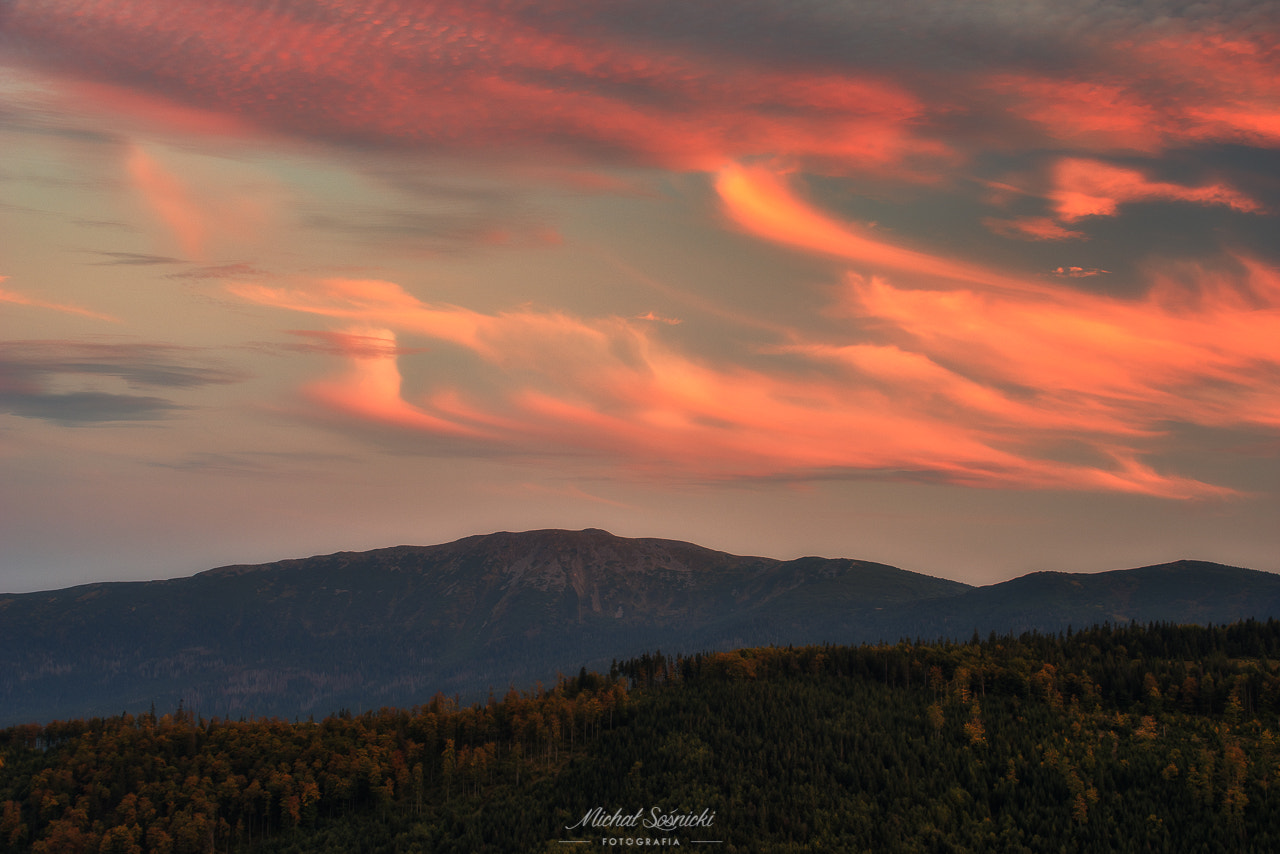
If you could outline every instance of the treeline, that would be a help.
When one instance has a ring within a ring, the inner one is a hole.
[[[1222,627],[1154,626],[1105,627],[1053,636],[990,637],[965,643],[776,647],[687,655],[648,654],[538,690],[463,708],[441,696],[415,709],[336,715],[319,722],[203,720],[183,711],[22,726],[0,731],[0,850],[44,852],[356,852],[565,850],[558,839],[645,835],[646,830],[570,829],[594,808],[714,814],[715,851],[1163,851],[1280,850],[1280,805],[1271,798],[1280,768],[1280,622],[1249,622]]]
[[[1235,697],[1246,713],[1257,709],[1280,715],[1280,620],[1262,622],[1251,620],[1224,626],[1125,625],[1052,635],[1029,632],[1016,637],[989,635],[985,641],[975,635],[968,643],[904,641],[893,645],[836,646],[748,649],[735,652],[666,656],[659,652],[614,665],[613,671],[644,687],[664,681],[731,675],[748,677],[784,676],[808,667],[834,676],[879,680],[891,687],[911,688],[935,677],[935,666],[950,680],[960,668],[979,694],[994,686],[1002,694],[1029,696],[1050,680],[1064,700],[1127,709],[1138,703],[1155,711],[1177,708],[1190,713],[1211,715],[1225,713]]]
[[[604,728],[620,724],[629,703],[624,684],[585,673],[534,695],[510,691],[504,699],[462,708],[442,696],[411,710],[386,709],[354,716],[346,711],[319,722],[291,723],[276,719],[237,721],[196,719],[181,709],[158,718],[154,713],[11,727],[0,734],[0,850],[46,852],[50,854],[152,852],[164,854],[256,850],[273,837],[296,839],[305,831],[367,816],[383,823],[439,814],[500,784],[519,788],[563,765],[565,759]]]

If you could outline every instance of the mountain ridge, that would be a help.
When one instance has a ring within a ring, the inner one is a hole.
[[[553,679],[556,671],[608,667],[609,661],[656,649],[693,651],[774,644],[845,643],[1061,629],[1111,621],[1228,622],[1239,618],[1280,616],[1280,575],[1192,560],[1100,573],[1034,573],[982,588],[858,559],[808,556],[791,560],[737,555],[671,539],[617,537],[603,530],[546,530],[478,535],[431,546],[401,546],[213,568],[191,576],[146,582],[98,582],[57,591],[0,595],[0,724],[186,703],[216,715],[324,715],[340,709],[414,704],[439,691],[473,697]]]

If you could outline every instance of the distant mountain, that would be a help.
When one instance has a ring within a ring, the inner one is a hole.
[[[1280,615],[1280,575],[1201,561],[1182,560],[1173,563],[1090,574],[1038,572],[986,587],[972,588],[948,599],[921,603],[915,611],[915,630],[922,637],[964,637],[976,630],[984,637],[989,631],[1021,633],[1025,631],[1060,632],[1070,627],[1083,628],[1093,625],[1162,622],[1185,624],[1223,624],[1253,617],[1263,619]]]
[[[769,644],[878,641],[1038,629],[1052,631],[1104,621],[1224,622],[1245,617],[1280,615],[1280,575],[1192,562],[1094,575],[1040,573],[982,589],[865,561],[809,557],[788,561],[730,555],[684,542],[621,538],[591,529],[498,533],[430,547],[400,547],[218,569],[169,581],[91,584],[59,591],[0,596],[0,725],[176,706],[179,701],[202,716],[323,716],[339,709],[419,704],[438,691],[470,698],[555,679],[558,670],[607,669],[611,661],[658,649],[691,651]]]

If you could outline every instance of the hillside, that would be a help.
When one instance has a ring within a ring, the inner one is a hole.
[[[906,638],[967,638],[975,631],[1053,631],[1105,622],[1223,623],[1244,618],[1280,616],[1280,575],[1191,561],[1094,575],[1042,572],[981,589],[866,561],[809,557],[789,561],[732,555],[673,540],[623,538],[591,529],[498,533],[427,547],[407,546],[219,569],[168,581],[92,584],[58,591],[0,596],[0,725],[171,707],[181,702],[201,714],[227,717],[277,715],[289,718],[418,703],[438,692],[468,700],[554,680],[561,669],[607,668],[612,660],[656,649],[687,652],[768,644],[855,643]]]
[[[620,663],[609,675],[582,673],[536,695],[516,693],[461,709],[443,698],[412,709],[389,709],[304,723],[204,719],[183,711],[0,729],[0,852],[256,852],[262,854],[566,851],[566,842],[622,848],[663,846],[728,852],[877,851],[1031,852],[1050,851],[1273,851],[1280,847],[1280,809],[1270,802],[1280,747],[1273,734],[1280,707],[1280,621],[1212,628],[1159,626],[1088,630],[1067,636],[1003,636],[975,642],[747,649],[686,657],[650,654]],[[640,815],[649,825],[611,821]]]
[[[791,561],[735,556],[672,540],[618,538],[598,529],[575,532],[551,530],[472,537],[439,546],[394,548],[216,569],[189,578],[155,582],[91,584],[60,591],[0,596],[0,724],[176,705],[220,715],[324,715],[343,707],[358,709],[411,704],[440,691],[471,696],[555,679],[559,667],[608,666],[610,659],[656,648],[694,649],[871,637],[882,609],[966,590],[965,585],[863,561],[808,558]]]
[[[1031,631],[1056,632],[1105,624],[1168,622],[1179,624],[1219,625],[1244,619],[1280,616],[1280,576],[1202,561],[1183,560],[1161,565],[1089,574],[1054,572],[1033,573],[998,584],[966,590],[953,597],[921,603],[916,612],[915,631],[907,633],[924,637],[964,637],[975,630],[981,634]]]

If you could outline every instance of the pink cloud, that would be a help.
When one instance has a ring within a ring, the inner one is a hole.
[[[1132,301],[1082,293],[1065,288],[1035,293],[903,290],[881,281],[850,277],[850,297],[857,311],[887,323],[903,345],[944,364],[962,366],[964,374],[990,387],[1014,387],[1033,390],[1037,408],[1060,415],[1064,429],[1091,429],[1077,419],[1085,416],[1112,421],[1116,430],[1155,431],[1166,418],[1220,428],[1236,425],[1276,426],[1280,405],[1261,378],[1280,365],[1280,276],[1273,270],[1249,261],[1249,275],[1243,282],[1202,280],[1191,309],[1183,286],[1158,276],[1147,298]],[[1241,297],[1244,293],[1264,301],[1261,307]]]
[[[1221,282],[1196,269],[1191,291],[1152,271],[1146,297],[1126,301],[1084,294],[1043,276],[1030,278],[836,218],[810,204],[774,163],[824,173],[946,182],[947,173],[979,147],[1084,152],[1057,160],[1044,193],[1056,217],[989,218],[987,228],[1018,239],[1067,240],[1085,236],[1065,225],[1142,201],[1174,201],[1256,213],[1259,203],[1227,184],[1177,185],[1096,158],[1206,143],[1272,144],[1280,135],[1275,37],[1186,32],[1170,22],[1165,37],[1077,45],[1088,60],[1067,71],[955,70],[945,82],[927,62],[909,76],[799,56],[774,61],[686,44],[663,46],[589,27],[560,27],[508,4],[375,2],[254,4],[216,0],[174,0],[162,9],[111,0],[14,0],[5,25],[41,61],[80,78],[65,88],[145,120],[196,135],[231,134],[248,127],[311,139],[499,158],[570,175],[578,164],[638,164],[711,172],[725,220],[748,234],[849,267],[841,309],[858,323],[810,334],[755,324],[780,342],[744,367],[694,357],[678,345],[689,332],[658,315],[589,317],[528,307],[497,313],[423,300],[394,282],[340,277],[279,288],[245,281],[230,288],[242,300],[328,322],[322,339],[344,368],[302,390],[314,407],[350,422],[469,443],[495,453],[587,454],[640,471],[662,468],[696,477],[800,476],[820,471],[911,472],[969,485],[1118,490],[1172,497],[1219,495],[1226,490],[1155,469],[1147,460],[1171,417],[1209,427],[1274,426],[1280,416],[1266,379],[1277,365],[1276,272],[1245,258],[1246,276]],[[127,161],[133,185],[188,255],[201,256],[240,219],[215,190],[138,146]],[[406,366],[429,365],[441,349],[464,354],[483,381],[467,387]],[[1085,447],[1081,462],[1063,463],[1054,452],[1067,439]],[[1058,276],[1100,272],[1061,266]]]
[[[202,257],[208,230],[201,207],[194,196],[180,179],[161,165],[142,148],[135,146],[131,149],[127,162],[128,173],[134,185],[155,213],[175,237],[184,252],[194,257]]]
[[[1084,278],[1091,277],[1108,273],[1109,271],[1098,268],[1074,266],[1059,266],[1051,271],[1054,275],[1072,278]]]
[[[1230,297],[1242,283],[1204,292],[1196,313],[1180,309],[1167,281],[1141,302],[1092,297],[1063,288],[902,289],[878,278],[849,276],[849,307],[875,322],[892,343],[793,341],[774,350],[784,358],[772,368],[727,367],[689,357],[646,319],[586,318],[529,309],[491,315],[424,303],[391,282],[332,280],[290,290],[239,284],[232,292],[254,303],[331,318],[344,324],[348,370],[306,386],[306,397],[326,410],[359,423],[469,442],[489,453],[550,453],[585,456],[644,475],[650,472],[712,478],[803,477],[819,471],[914,472],[969,486],[1125,491],[1176,498],[1230,494],[1229,490],[1157,470],[1143,460],[1145,449],[1161,435],[1171,411],[1187,422],[1213,426],[1280,424],[1280,406],[1256,384],[1257,372],[1280,363],[1275,334],[1280,276],[1255,264],[1249,288],[1272,301],[1262,310]],[[400,368],[402,336],[422,336],[468,351],[488,367],[487,391],[434,383],[406,391]],[[1091,448],[1096,462],[1062,462],[1051,451],[1067,438]]]
[[[400,428],[423,431],[445,436],[482,437],[484,433],[471,426],[429,412],[423,406],[410,404],[402,396],[402,379],[398,364],[396,338],[391,330],[356,327],[330,339],[344,348],[349,367],[342,375],[308,385],[303,393],[309,398],[327,408],[349,417]]]
[[[717,175],[716,187],[725,211],[734,222],[752,234],[802,249],[867,264],[876,269],[963,282],[1001,283],[1020,288],[1025,285],[990,269],[894,244],[871,234],[869,229],[832,219],[799,198],[779,174],[766,168],[731,165]]]
[[[285,5],[266,9],[215,0],[173,0],[161,17],[142,7],[103,0],[17,0],[7,13],[6,26],[56,66],[81,73],[112,108],[150,120],[170,113],[177,127],[190,130],[205,122],[217,133],[235,132],[241,123],[316,138],[373,142],[468,154],[500,152],[505,157],[574,160],[591,151],[591,158],[713,171],[734,158],[784,152],[838,169],[882,169],[951,156],[946,146],[917,133],[924,105],[907,89],[879,76],[776,68],[724,57],[641,49],[616,39],[540,29],[530,18],[496,4],[439,4],[428,11],[411,5],[355,2],[315,9]],[[151,95],[102,86],[102,80],[144,81]],[[210,112],[228,116],[225,127],[209,121]],[[175,101],[190,105],[185,112],[170,108]]]
[[[7,5],[5,28],[25,48],[19,60],[79,79],[62,87],[108,110],[198,134],[242,135],[248,127],[305,137],[541,162],[639,163],[708,172],[751,158],[782,157],[824,174],[907,175],[934,182],[978,148],[1072,148],[1088,152],[1155,151],[1201,143],[1275,144],[1280,137],[1280,71],[1273,26],[1209,25],[1190,17],[1165,19],[1155,33],[1131,15],[1097,13],[1103,26],[1087,37],[1064,33],[1059,48],[1076,60],[1039,72],[1032,63],[1002,64],[999,50],[978,63],[921,62],[909,73],[859,60],[857,50],[844,60],[808,56],[802,44],[780,39],[779,52],[744,53],[703,39],[661,40],[590,23],[603,12],[587,3],[576,17],[567,3],[539,15],[526,5],[491,2],[417,4],[400,0],[351,0],[341,3],[243,3],[226,0],[171,0],[161,16],[144,4],[99,0],[15,0]],[[1034,8],[1004,16],[986,37],[999,44],[1036,28]],[[769,22],[725,8],[723,21],[759,33]],[[833,13],[832,23],[857,33],[863,14],[855,7]],[[976,9],[957,13],[978,28],[995,22]],[[907,29],[882,34],[910,50]]]
[[[49,310],[112,322],[120,322],[115,317],[78,306],[70,304],[57,303],[39,299],[0,287],[0,302],[26,306]],[[6,282],[8,277],[0,276],[0,283]]]
[[[1198,187],[1190,187],[1168,182],[1150,181],[1139,171],[1081,158],[1065,158],[1058,161],[1053,170],[1054,187],[1050,195],[1059,219],[1069,222],[1088,216],[1114,216],[1121,204],[1139,201],[1179,201],[1205,205],[1225,206],[1241,212],[1257,213],[1263,209],[1260,204],[1232,188],[1221,184],[1211,184]]]
[[[129,146],[125,167],[132,185],[159,222],[190,258],[204,260],[213,248],[225,246],[228,242],[255,243],[262,239],[273,218],[273,199],[261,189],[250,194],[228,184],[226,175],[205,172],[186,162],[187,171],[180,176],[178,169],[142,146],[135,144]]]
[[[1087,236],[1082,232],[1069,230],[1049,217],[1038,216],[1007,219],[988,217],[982,220],[983,225],[993,232],[1000,235],[1024,240],[1045,241],[1083,239]]]
[[[1079,149],[1103,152],[1135,151],[1153,153],[1189,144],[1222,142],[1273,147],[1280,139],[1280,62],[1274,28],[1261,27],[1229,34],[1208,27],[1193,29],[1179,21],[1167,20],[1160,37],[1137,36],[1103,39],[1094,44],[1097,62],[1077,74],[993,71],[981,77],[977,87],[999,95],[1009,112],[1031,123],[1050,138]]]

